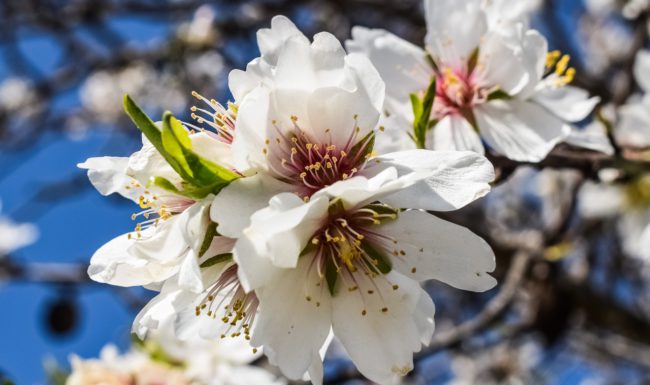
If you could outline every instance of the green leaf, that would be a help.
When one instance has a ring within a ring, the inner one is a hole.
[[[150,183],[167,191],[177,194],[181,194],[183,193],[179,190],[177,188],[174,184],[165,178],[163,177],[152,177]]]
[[[205,268],[213,266],[219,263],[225,262],[233,258],[233,254],[231,253],[223,253],[225,254],[220,254],[212,257],[203,262],[200,266],[201,268]]]
[[[426,147],[426,133],[429,128],[430,118],[436,93],[436,78],[434,77],[426,91],[424,97],[421,101],[415,97],[411,97],[415,117],[414,122],[414,131],[413,136],[415,139],[416,144],[418,148],[423,149]],[[413,104],[415,99],[419,101],[415,104]],[[415,114],[416,110],[420,113]]]
[[[338,278],[339,273],[334,263],[331,258],[327,258],[325,265],[325,277],[329,292],[333,297],[336,293],[336,285]]]
[[[163,119],[162,142],[164,150],[174,161],[176,167],[170,163],[181,176],[185,175],[187,176],[186,180],[190,181],[194,181],[193,171],[190,167],[184,153],[186,148],[191,148],[191,142],[186,130],[181,125],[180,130],[174,122],[178,122],[170,112],[164,112]],[[178,166],[180,170],[176,169]]]
[[[374,262],[375,266],[380,273],[384,274],[388,274],[392,269],[392,264],[390,260],[384,255],[380,252],[375,249],[366,242],[363,242],[362,248],[371,258]]]
[[[123,100],[125,110],[131,119],[138,128],[147,138],[173,169],[186,181],[191,182],[193,177],[187,173],[177,158],[168,153],[163,142],[163,134],[153,121],[146,115],[136,103],[132,100],[128,94],[125,94]]]
[[[158,150],[162,149],[162,141],[160,129],[155,124],[141,109],[131,98],[128,94],[125,94],[123,98],[123,104],[126,112],[137,127]]]
[[[200,248],[198,257],[201,257],[206,253],[212,243],[212,242],[214,238],[217,234],[216,228],[217,224],[213,222],[211,222],[208,227]]]
[[[170,150],[176,151],[173,154],[182,157],[182,165],[186,166],[194,184],[201,187],[210,186],[227,183],[239,177],[232,171],[203,158],[192,151],[192,144],[189,135],[180,122],[174,117],[170,113],[166,113],[163,118],[163,141],[166,146],[165,134],[169,140]]]
[[[420,118],[422,114],[423,108],[422,103],[417,94],[413,93],[409,95],[412,106],[412,108],[414,116],[414,121],[418,121]]]

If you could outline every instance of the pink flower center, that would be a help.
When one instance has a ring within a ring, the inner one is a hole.
[[[350,178],[360,172],[364,167],[372,149],[372,135],[359,139],[359,129],[351,130],[351,135],[345,144],[338,146],[331,141],[323,143],[316,140],[297,126],[293,118],[295,127],[290,134],[283,134],[278,128],[278,136],[273,140],[267,140],[267,145],[262,152],[269,157],[271,167],[278,177],[298,187],[296,193],[306,200],[319,190],[340,181]]]
[[[486,101],[488,92],[479,85],[475,71],[468,72],[466,69],[455,69],[448,67],[444,67],[437,73],[436,94],[436,98],[434,104],[434,114],[438,119],[448,115],[454,115],[463,114],[471,110],[475,105],[480,104]]]

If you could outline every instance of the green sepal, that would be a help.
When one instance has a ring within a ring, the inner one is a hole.
[[[183,195],[181,191],[171,182],[167,179],[163,177],[152,177],[150,180],[150,184],[155,185],[155,186],[178,195]]]
[[[359,141],[350,149],[349,154],[352,158],[361,159],[369,157],[372,152],[374,148],[375,139],[375,135],[374,131],[371,131]]]
[[[237,174],[226,168],[218,165],[200,156],[192,151],[192,145],[188,133],[183,127],[181,123],[170,113],[166,113],[163,117],[163,133],[168,132],[169,139],[174,142],[174,146],[178,145],[184,161],[186,163],[194,182],[198,186],[213,186],[221,183],[225,184],[233,180],[239,178]]]
[[[384,214],[395,215],[395,219],[396,219],[400,209],[396,209],[384,204],[374,203],[375,204],[370,204],[365,207],[366,208],[371,210],[379,214]]]
[[[185,180],[192,183],[192,176],[187,173],[185,168],[180,164],[178,158],[173,156],[166,150],[162,132],[156,125],[132,99],[128,94],[125,94],[123,100],[124,107],[126,112],[137,127],[151,143],[171,167]]]
[[[487,99],[488,101],[497,100],[509,100],[513,98],[509,94],[502,90],[499,89],[489,94]]]
[[[188,182],[193,182],[195,179],[193,171],[186,158],[185,151],[192,148],[191,141],[188,133],[182,126],[178,120],[174,118],[172,114],[168,111],[163,114],[163,119],[162,142],[164,150],[168,156],[172,158],[174,162],[169,164]]]
[[[200,248],[198,256],[201,257],[205,254],[210,247],[215,236],[218,234],[216,229],[217,225],[216,223],[212,222],[211,222],[206,230],[206,232]]]
[[[390,260],[383,254],[375,249],[366,242],[364,242],[361,247],[371,258],[371,259],[375,261],[375,266],[380,273],[384,274],[388,274],[392,269],[392,264]]]
[[[123,97],[123,101],[124,109],[138,129],[143,133],[156,149],[160,151],[163,148],[162,143],[162,135],[160,130],[156,125],[132,99],[127,93]]]
[[[337,268],[331,258],[327,258],[325,262],[325,279],[330,293],[333,297],[336,293],[336,284],[338,280],[339,272]]]
[[[208,259],[202,263],[201,263],[200,267],[203,268],[207,268],[215,265],[219,263],[225,262],[230,260],[234,257],[232,253],[222,253],[224,254],[219,254]]]
[[[422,100],[419,99],[416,94],[411,94],[410,97],[414,113],[413,132],[413,137],[418,148],[423,150],[426,146],[426,134],[430,126],[430,119],[436,92],[436,78],[433,77]]]
[[[474,69],[475,69],[478,62],[480,50],[478,46],[477,48],[475,48],[470,57],[468,61],[468,68],[467,73],[473,73]]]

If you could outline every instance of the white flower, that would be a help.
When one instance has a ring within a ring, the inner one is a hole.
[[[409,95],[415,94],[422,98],[432,79],[436,79],[436,96],[431,117],[436,123],[434,128],[428,131],[428,147],[440,149],[470,150],[483,153],[485,143],[497,152],[515,160],[526,161],[541,161],[559,142],[564,140],[571,130],[570,122],[582,121],[592,110],[599,99],[589,98],[585,91],[567,85],[574,77],[574,70],[568,67],[568,57],[547,50],[547,42],[536,30],[523,30],[521,24],[503,19],[503,13],[493,10],[513,5],[513,1],[494,4],[477,0],[426,0],[425,5],[428,32],[425,41],[425,50],[409,43],[386,31],[355,27],[352,32],[353,40],[347,42],[348,49],[354,52],[363,52],[372,60],[387,83],[387,99],[384,107],[391,117],[387,120],[387,128],[404,130],[412,128],[414,118]]]
[[[2,257],[9,254],[15,250],[31,244],[38,238],[38,231],[34,225],[30,224],[19,224],[15,223],[10,219],[0,215],[0,257]]]
[[[637,55],[634,70],[635,79],[644,93],[641,97],[637,95],[632,98],[629,102],[618,109],[619,119],[614,131],[615,139],[620,146],[642,149],[650,147],[650,51],[639,51]]]
[[[199,201],[171,192],[152,183],[152,178],[159,177],[178,187],[182,185],[181,179],[149,142],[143,138],[143,148],[128,158],[112,157],[90,158],[78,167],[88,169],[88,177],[102,195],[117,193],[139,204],[143,211],[133,214],[133,219],[141,218],[134,231],[117,237],[100,248],[92,257],[88,273],[94,280],[121,286],[158,285],[172,277],[176,277],[181,285],[196,291],[202,290],[197,254],[209,223],[209,200]],[[195,151],[207,158],[222,163],[229,158],[229,147],[217,138],[205,132],[190,135]],[[220,242],[215,237],[215,244]]]
[[[438,152],[414,150],[375,156],[371,149],[383,101],[384,84],[369,61],[360,55],[347,55],[337,40],[328,33],[317,34],[311,44],[287,19],[279,17],[263,35],[273,42],[245,72],[234,72],[230,80],[239,104],[233,148],[235,167],[246,176],[233,182],[216,196],[210,212],[220,234],[237,240],[233,252],[240,281],[246,291],[255,291],[260,307],[252,322],[251,345],[263,347],[266,355],[291,379],[301,378],[307,370],[315,383],[322,381],[322,350],[332,329],[364,376],[383,384],[392,383],[412,369],[412,354],[429,341],[433,330],[433,302],[419,286],[420,280],[437,279],[462,289],[484,291],[496,283],[487,273],[494,269],[494,256],[485,242],[467,230],[417,210],[403,211],[399,209],[454,210],[488,193],[494,170],[486,159],[472,152]]]

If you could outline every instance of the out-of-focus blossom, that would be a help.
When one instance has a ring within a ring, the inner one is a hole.
[[[187,23],[181,24],[178,31],[179,37],[191,45],[213,45],[218,36],[213,24],[215,19],[215,13],[211,6],[207,5],[203,5],[197,9],[192,20]]]
[[[0,257],[7,255],[15,250],[33,243],[38,238],[38,232],[35,226],[31,224],[19,224],[15,223],[10,219],[0,215]]]
[[[624,105],[619,108],[619,120],[616,125],[614,132],[615,138],[618,144],[625,147],[629,147],[637,149],[644,149],[650,146],[650,51],[640,51],[637,55],[634,70],[635,79],[643,92],[643,95],[635,95]]]
[[[552,234],[559,229],[563,221],[569,213],[573,197],[573,191],[580,178],[579,174],[572,170],[556,170],[546,169],[542,171],[537,171],[529,167],[521,167],[504,183],[496,188],[489,194],[484,202],[488,226],[488,230],[493,238],[508,246],[540,246],[544,236]]]
[[[616,218],[619,237],[621,238],[623,250],[627,255],[644,260],[650,261],[650,174],[644,174],[624,184],[598,184],[591,182],[585,183],[580,193],[579,205],[582,215],[587,218]]]
[[[541,348],[535,341],[528,341],[515,346],[505,343],[481,351],[472,355],[456,355],[451,365],[455,377],[450,381],[445,385],[528,385],[540,382],[534,373],[534,368],[539,362],[541,358]]]
[[[170,74],[160,73],[148,64],[141,62],[137,62],[118,70],[100,70],[88,75],[80,90],[81,101],[83,105],[95,118],[105,122],[113,122],[119,118],[123,117],[122,98],[123,94],[130,94],[146,106],[159,106],[163,105],[172,110],[179,110],[185,106],[186,98],[177,81],[176,77]]]
[[[348,49],[365,53],[376,65],[388,85],[385,109],[389,115],[386,124],[387,129],[411,130],[415,117],[412,97],[426,99],[427,90],[435,79],[435,96],[431,116],[433,128],[427,130],[426,146],[435,149],[470,150],[484,153],[484,143],[497,152],[515,160],[536,162],[541,160],[560,142],[566,139],[573,128],[570,123],[585,120],[596,104],[599,98],[589,98],[587,92],[569,85],[576,71],[569,67],[569,57],[558,52],[548,52],[546,39],[535,30],[525,29],[522,23],[502,19],[504,12],[493,12],[518,2],[483,2],[479,0],[426,0],[427,33],[424,50],[384,30],[371,30],[359,27],[352,29],[353,40],[348,41]],[[405,131],[399,144],[405,148],[416,147]],[[397,135],[391,135],[392,146]]]

